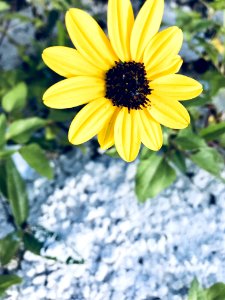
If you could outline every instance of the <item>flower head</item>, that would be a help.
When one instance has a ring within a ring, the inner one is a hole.
[[[186,76],[177,74],[182,64],[182,59],[178,54],[181,48],[183,37],[182,32],[178,27],[173,26],[158,32],[162,18],[164,6],[163,0],[147,0],[142,7],[135,20],[130,0],[108,0],[108,38],[94,19],[84,11],[74,8],[69,10],[66,15],[66,26],[71,39],[76,49],[58,46],[45,49],[43,53],[43,59],[50,68],[67,79],[60,81],[48,89],[43,96],[44,104],[50,107],[59,109],[70,108],[81,105],[86,104],[75,117],[71,124],[68,137],[71,143],[76,145],[86,142],[97,134],[99,143],[102,149],[107,149],[115,144],[117,151],[125,161],[132,161],[137,157],[141,143],[150,149],[156,151],[160,149],[163,143],[161,124],[170,128],[179,129],[187,127],[190,121],[189,113],[179,101],[191,99],[199,95],[202,91],[202,86],[197,81]]]

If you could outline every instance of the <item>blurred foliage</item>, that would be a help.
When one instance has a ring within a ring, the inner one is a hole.
[[[208,288],[203,288],[199,283],[197,279],[195,278],[192,282],[189,291],[188,296],[188,300],[224,300],[225,298],[225,284],[223,283],[217,283]]]
[[[84,6],[80,0],[9,0],[0,2],[0,49],[7,43],[16,51],[18,60],[14,65],[9,60],[4,64],[0,56],[0,70],[1,74],[0,87],[0,194],[9,221],[15,230],[0,240],[0,262],[3,268],[0,277],[0,295],[10,286],[21,282],[20,278],[12,273],[17,270],[26,250],[53,260],[65,263],[83,263],[83,260],[69,256],[63,260],[47,254],[43,251],[47,239],[55,235],[43,229],[35,228],[28,222],[29,210],[29,204],[25,181],[17,169],[15,154],[20,155],[36,172],[50,180],[55,176],[49,159],[72,148],[68,143],[67,134],[69,123],[76,113],[76,109],[64,110],[48,110],[42,103],[42,95],[48,87],[60,80],[60,77],[45,66],[41,58],[41,53],[46,47],[54,45],[64,45],[71,46],[64,24],[64,16],[67,9],[71,7],[80,7],[92,13],[102,26],[106,27],[106,17],[104,9],[97,13],[92,11],[93,6],[102,3],[107,3],[106,0],[94,0]],[[222,180],[221,173],[224,167],[225,141],[225,118],[224,114],[225,80],[225,9],[224,0],[204,1],[183,1],[192,9],[182,8],[182,2],[178,1],[179,5],[176,9],[177,25],[183,29],[187,45],[196,55],[194,60],[184,62],[182,72],[199,78],[204,86],[204,92],[198,99],[183,103],[188,109],[192,118],[192,125],[183,131],[172,130],[164,128],[164,145],[159,153],[155,153],[143,147],[141,154],[136,176],[136,192],[141,203],[158,194],[174,182],[178,174],[183,173],[188,176],[187,160],[190,160],[200,167]],[[225,298],[198,298],[202,290],[198,283],[194,282],[190,291],[189,300],[197,299],[225,299]],[[29,43],[24,43],[17,35],[17,30],[21,30],[20,25],[31,30]],[[7,267],[14,258],[18,263],[16,269],[9,272]],[[106,153],[114,158],[118,157],[114,147]],[[209,288],[206,295],[214,295],[215,288]],[[141,4],[145,1],[139,0],[133,2]],[[220,283],[219,290],[223,289]]]
[[[3,296],[6,290],[13,285],[18,284],[22,282],[22,280],[19,276],[15,275],[11,275],[5,274],[7,275],[0,275],[0,297]]]

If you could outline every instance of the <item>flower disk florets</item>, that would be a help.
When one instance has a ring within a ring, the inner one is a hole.
[[[139,63],[132,61],[128,62],[116,62],[114,67],[113,67],[106,72],[105,80],[106,84],[106,93],[105,97],[111,100],[114,106],[121,107],[126,107],[130,110],[131,109],[141,109],[148,106],[150,104],[147,95],[151,95],[151,90],[149,87],[149,82],[146,76],[146,72],[145,67],[143,63]]]

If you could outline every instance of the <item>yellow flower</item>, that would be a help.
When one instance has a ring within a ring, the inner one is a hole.
[[[92,17],[82,10],[73,8],[66,13],[66,26],[71,39],[76,49],[58,46],[45,49],[43,53],[43,60],[54,71],[67,78],[55,84],[46,91],[43,97],[45,105],[58,109],[70,108],[88,103],[75,117],[70,126],[68,137],[71,143],[76,145],[86,142],[97,134],[99,143],[102,149],[107,149],[115,144],[117,151],[124,160],[130,162],[137,157],[141,143],[150,149],[156,151],[160,149],[163,143],[161,124],[170,128],[179,129],[186,128],[191,120],[187,111],[178,100],[187,100],[197,96],[203,91],[200,83],[188,77],[176,74],[182,65],[182,60],[178,53],[181,47],[183,38],[182,31],[174,25],[158,33],[163,14],[164,4],[163,0],[146,0],[135,20],[130,0],[108,0],[108,39],[103,31]]]

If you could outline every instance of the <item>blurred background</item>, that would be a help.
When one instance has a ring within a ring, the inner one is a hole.
[[[79,109],[60,110],[48,109],[42,104],[42,95],[48,87],[59,81],[61,77],[46,67],[41,58],[42,51],[47,47],[57,45],[73,46],[70,41],[64,23],[65,12],[72,7],[80,8],[90,13],[106,31],[107,0],[9,0],[0,2],[0,298],[13,300],[72,299],[105,300],[109,299],[172,300],[188,299],[193,300],[225,300],[225,292],[225,183],[224,164],[225,148],[225,2],[221,0],[166,0],[162,29],[176,24],[184,31],[184,43],[181,54],[184,61],[181,72],[200,81],[204,87],[204,93],[194,100],[184,103],[191,115],[192,123],[187,130],[179,131],[164,128],[164,146],[158,155],[143,148],[140,157],[133,163],[127,164],[119,158],[114,147],[103,154],[95,139],[79,147],[68,144],[67,135],[70,122]],[[133,6],[136,14],[145,0],[135,0]],[[153,173],[151,166],[156,158],[160,161]]]

